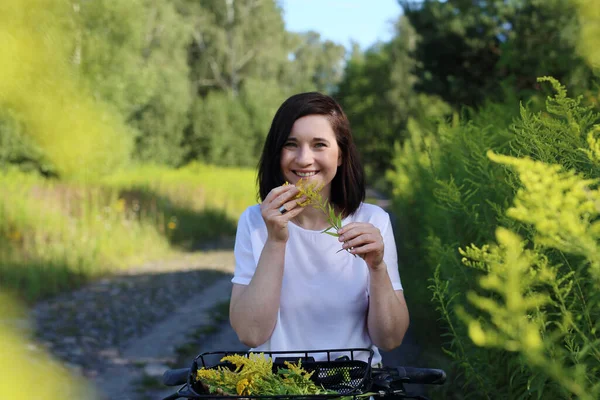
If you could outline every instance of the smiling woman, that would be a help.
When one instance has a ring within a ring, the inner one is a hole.
[[[365,196],[364,172],[353,141],[348,118],[335,100],[318,92],[297,94],[286,100],[277,111],[266,139],[258,171],[258,182],[262,204],[249,207],[241,216],[238,225],[235,248],[236,267],[233,282],[230,314],[231,324],[242,342],[258,351],[284,351],[353,348],[373,348],[375,354],[371,362],[376,365],[382,360],[378,348],[389,350],[400,344],[408,326],[408,313],[399,276],[395,242],[388,214],[379,207],[363,203]],[[325,200],[342,219],[339,229],[332,235],[323,235],[321,231],[330,227],[328,216],[318,207],[305,206],[310,202],[296,185],[300,181],[320,190],[319,197]]]
[[[319,184],[323,186],[321,190],[323,196],[329,198],[331,187],[331,182],[335,176],[337,169],[341,164],[341,153],[336,140],[336,136],[327,117],[320,115],[308,115],[296,120],[281,153],[281,170],[286,180],[293,184],[297,183],[299,179],[304,179],[313,184]]]

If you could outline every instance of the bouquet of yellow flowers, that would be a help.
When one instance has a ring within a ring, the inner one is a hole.
[[[202,367],[196,371],[196,380],[207,392],[222,395],[238,395],[242,396],[259,395],[263,396],[276,395],[301,395],[324,394],[336,394],[314,383],[311,379],[312,374],[303,369],[300,360],[296,363],[284,362],[285,368],[280,368],[274,373],[272,357],[265,357],[264,353],[250,353],[247,357],[243,355],[229,355],[222,358],[221,362],[230,362],[235,366],[235,370],[222,366],[212,369]]]

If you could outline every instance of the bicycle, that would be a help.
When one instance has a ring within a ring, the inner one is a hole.
[[[235,395],[224,393],[218,394],[210,393],[202,382],[195,379],[196,372],[199,368],[212,369],[220,367],[234,369],[233,364],[220,361],[224,356],[237,355],[249,356],[250,352],[229,351],[219,351],[202,353],[195,357],[190,368],[167,370],[163,376],[163,384],[167,386],[181,386],[176,392],[162,400],[191,399],[212,399],[221,398],[225,399],[298,400],[340,399],[349,400],[368,400],[372,398],[429,400],[421,395],[408,393],[404,388],[404,384],[442,385],[446,379],[446,373],[440,369],[405,367],[371,367],[373,349],[352,348],[344,349],[298,351],[281,351],[263,352],[273,360],[273,373],[279,368],[285,368],[285,362],[290,361],[296,363],[300,361],[303,369],[312,374],[311,381],[327,390],[328,394],[276,395]]]

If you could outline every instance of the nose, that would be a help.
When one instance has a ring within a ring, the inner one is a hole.
[[[296,163],[300,166],[308,166],[312,164],[314,158],[312,150],[307,146],[300,146],[298,149],[296,157]]]

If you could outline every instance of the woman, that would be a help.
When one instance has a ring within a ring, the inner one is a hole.
[[[277,111],[266,139],[258,171],[258,181],[261,204],[250,207],[240,216],[234,252],[236,263],[230,307],[230,321],[241,342],[251,347],[253,351],[284,351],[347,348],[370,348],[374,349],[373,366],[382,360],[378,348],[390,350],[400,345],[409,323],[409,318],[398,271],[396,249],[389,215],[379,207],[365,203],[364,172],[351,136],[349,121],[338,103],[328,96],[312,92],[295,95],[286,100]],[[326,214],[314,208],[301,206],[304,197],[296,198],[300,190],[294,185],[301,179],[311,185],[322,186],[320,194],[344,217],[339,239],[321,232],[329,226]]]

